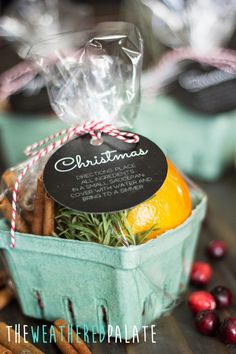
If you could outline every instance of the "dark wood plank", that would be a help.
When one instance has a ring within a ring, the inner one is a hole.
[[[174,317],[170,315],[171,316],[164,317],[157,321],[156,320],[157,338],[156,343],[152,343],[150,332],[150,330],[148,334],[146,343],[142,341],[143,342],[132,344],[127,344],[127,354],[150,354],[159,353],[192,354],[192,352],[176,321]]]
[[[236,219],[235,215],[236,199],[236,174],[235,170],[231,170],[233,171],[228,172],[224,177],[217,181],[212,183],[208,182],[201,182],[203,181],[198,182],[203,189],[207,191],[208,196],[209,200],[210,210],[211,210],[222,219],[224,220],[224,223],[233,228],[236,233]]]
[[[217,354],[232,353],[236,354],[236,348],[232,347],[226,346],[220,342],[217,338],[213,338],[204,336],[197,333],[195,329],[193,316],[190,312],[187,305],[187,294],[185,299],[181,305],[174,311],[173,315],[176,319],[181,331],[185,337],[193,353],[206,354],[204,353]],[[224,261],[223,261],[213,263],[213,276],[211,281],[209,285],[205,290],[211,290],[214,286],[219,285],[223,285],[231,288],[234,293],[236,293],[234,277],[233,276],[231,269],[227,268]],[[212,240],[212,235],[208,232],[207,228],[204,228],[201,234],[198,244],[198,248],[196,256],[196,260],[205,261],[210,262],[205,252],[206,246],[211,238]],[[236,312],[235,304],[229,310],[227,313],[227,317],[228,315],[234,316]],[[192,287],[191,286],[189,292],[194,291],[199,289]]]
[[[124,343],[116,343],[113,341],[109,342],[111,343],[103,342],[105,343],[100,343],[92,344],[92,348],[91,349],[93,354],[125,354],[127,353],[126,348]]]
[[[225,345],[223,344],[215,338],[207,337],[200,334],[196,331],[194,324],[193,317],[188,308],[186,301],[185,301],[174,311],[173,315],[175,318],[181,331],[185,337],[187,342],[193,353],[200,354],[228,354],[229,352]]]

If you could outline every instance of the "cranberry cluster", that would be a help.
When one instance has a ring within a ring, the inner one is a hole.
[[[190,294],[188,299],[188,303],[191,310],[195,315],[195,324],[198,331],[205,335],[212,335],[218,333],[220,338],[224,343],[231,344],[236,344],[236,317],[228,317],[222,323],[216,310],[224,309],[230,306],[233,301],[233,296],[231,290],[224,286],[215,286],[210,292],[201,290],[200,291],[196,291]],[[202,262],[195,262],[192,268],[191,275],[191,284],[200,287],[206,286],[210,282],[212,275],[212,268],[208,263]],[[211,259],[218,260],[223,258],[226,253],[226,246],[224,242],[216,240],[213,240],[208,244],[207,253]]]

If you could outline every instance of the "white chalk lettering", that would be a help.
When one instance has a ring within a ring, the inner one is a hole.
[[[117,150],[102,152],[100,157],[96,156],[92,157],[94,158],[90,160],[83,160],[81,155],[77,155],[74,157],[70,157],[72,156],[62,158],[57,161],[54,166],[55,170],[59,172],[69,172],[75,169],[76,168],[80,169],[82,168],[86,168],[89,166],[93,166],[97,165],[106,164],[110,162],[121,160],[147,155],[149,151],[147,150],[140,149],[137,151],[128,152],[122,153],[117,153]]]

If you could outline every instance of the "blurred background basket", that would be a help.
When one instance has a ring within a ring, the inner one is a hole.
[[[11,167],[26,159],[24,152],[25,148],[29,145],[46,137],[58,131],[67,127],[61,120],[56,117],[52,115],[29,115],[25,116],[21,114],[0,113],[0,142],[1,148],[4,148],[4,154],[5,164],[9,167]]]
[[[171,97],[166,95],[162,95],[153,100],[143,100],[135,124],[134,130],[154,141],[170,158],[177,166],[187,174],[211,181],[220,177],[226,169],[233,164],[234,156],[236,152],[236,111],[227,112],[214,115],[199,114],[185,108]]]

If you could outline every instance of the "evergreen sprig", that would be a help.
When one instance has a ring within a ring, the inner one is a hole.
[[[131,226],[128,221],[127,217],[128,215],[128,211],[124,211],[113,213],[96,214],[92,213],[85,213],[79,212],[65,208],[59,207],[56,213],[56,229],[54,236],[67,239],[94,242],[109,246],[115,246],[113,247],[135,245],[144,243],[151,232],[157,230],[157,225],[155,225],[147,231],[133,235]]]

